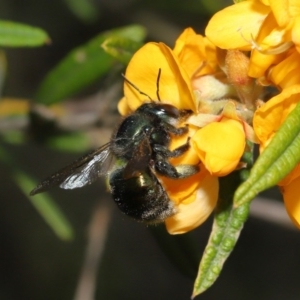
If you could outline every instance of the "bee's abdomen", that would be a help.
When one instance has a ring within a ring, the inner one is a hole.
[[[113,198],[121,211],[127,215],[139,221],[150,223],[154,223],[163,222],[168,217],[176,213],[173,203],[169,198],[167,194],[158,180],[148,168],[138,176],[127,179],[123,179],[123,168],[114,171],[110,176],[109,182]]]

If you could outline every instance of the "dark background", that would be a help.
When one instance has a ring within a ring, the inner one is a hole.
[[[27,299],[67,299],[86,300],[93,299],[86,296],[80,298],[77,290],[85,258],[91,222],[101,213],[110,219],[107,231],[99,228],[99,236],[105,240],[104,250],[98,263],[96,258],[88,269],[97,270],[94,299],[114,300],[119,299],[141,300],[190,299],[197,264],[208,238],[211,226],[211,220],[196,230],[182,237],[168,237],[161,226],[150,229],[123,216],[112,203],[103,181],[86,188],[74,191],[53,190],[51,194],[74,227],[76,237],[69,242],[59,240],[11,179],[9,166],[0,164],[0,299],[8,300]],[[149,40],[163,41],[171,46],[184,27],[191,26],[201,34],[208,18],[217,7],[211,7],[203,1],[131,1],[94,1],[98,16],[92,21],[84,21],[74,14],[68,5],[68,1],[0,0],[0,18],[30,24],[45,29],[51,37],[53,44],[41,48],[5,49],[8,62],[8,72],[3,95],[13,97],[32,98],[37,87],[47,72],[73,48],[105,30],[137,22],[147,27]],[[298,272],[300,265],[300,233],[291,226],[269,221],[253,213],[242,232],[239,242],[214,286],[197,299],[260,299],[264,300],[299,299],[300,291]],[[26,144],[18,145],[2,144],[28,172],[41,179],[75,159],[78,155],[53,151],[31,139]],[[171,243],[174,254],[180,248],[185,255],[180,266],[177,258],[175,262],[172,253],[165,254],[158,240],[161,235]],[[273,193],[266,193],[266,197],[274,197]],[[261,211],[262,215],[268,215],[268,211]],[[275,197],[281,199],[277,192]],[[197,5],[198,10],[192,8]]]

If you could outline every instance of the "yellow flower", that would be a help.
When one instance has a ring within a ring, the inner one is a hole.
[[[174,50],[162,43],[148,43],[135,53],[127,68],[125,77],[137,87],[143,94],[125,81],[124,86],[124,96],[121,100],[118,107],[121,114],[125,115],[136,110],[143,102],[158,101],[171,104],[177,108],[190,110],[196,115],[197,107],[192,82],[194,78],[214,72],[216,65],[216,56],[214,56],[211,43],[201,36],[196,34],[192,29],[186,29],[176,42]],[[166,220],[167,231],[172,234],[179,234],[193,229],[204,222],[214,209],[218,198],[218,178],[210,174],[202,164],[199,172],[191,177],[175,180],[157,175],[177,209],[177,213]],[[179,157],[170,159],[172,165],[185,164],[196,165],[200,163],[199,156],[194,148],[190,147],[188,151]],[[171,150],[186,143],[187,135],[178,137],[172,137]],[[192,137],[198,128],[190,124],[188,136]],[[159,68],[162,72],[157,81]]]
[[[269,101],[256,111],[254,117],[253,122],[254,130],[260,142],[260,151],[262,152],[272,139],[274,135],[278,130],[288,115],[295,107],[299,101],[300,97],[300,84],[285,88],[279,95],[278,95],[269,100]],[[296,225],[300,228],[300,198],[299,193],[300,167],[299,163],[290,174],[280,182],[278,184],[281,188],[286,208],[291,218]]]
[[[288,50],[295,45],[298,52],[300,52],[300,1],[288,0],[278,0],[274,1],[268,0],[261,1],[255,0],[244,1],[228,7],[214,15],[210,21],[206,29],[206,35],[214,44],[223,49],[236,49],[248,51],[253,50],[251,54],[249,71],[248,75],[255,78],[262,77],[271,65],[275,65],[281,61]]]

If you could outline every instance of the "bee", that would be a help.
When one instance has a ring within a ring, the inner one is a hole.
[[[186,143],[171,151],[169,147],[173,136],[182,136],[188,132],[188,126],[177,127],[178,123],[189,115],[188,111],[180,110],[169,104],[162,103],[158,96],[159,102],[152,101],[141,105],[136,111],[124,118],[111,138],[110,142],[82,157],[47,178],[31,191],[30,195],[34,195],[59,185],[63,189],[81,188],[94,182],[101,176],[107,176],[110,190],[113,199],[122,212],[138,221],[149,223],[158,223],[175,214],[176,208],[157,176],[159,175],[175,179],[185,178],[195,174],[199,171],[199,165],[183,165],[173,166],[168,160],[173,157],[178,157],[185,153],[190,147],[188,138]],[[128,82],[141,93],[133,84]]]

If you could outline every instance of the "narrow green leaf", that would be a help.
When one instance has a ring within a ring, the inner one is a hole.
[[[285,121],[275,135],[270,143],[258,158],[251,171],[249,177],[237,190],[234,198],[235,206],[239,206],[246,202],[250,202],[258,193],[275,185],[287,175],[290,173],[300,160],[300,124],[299,120],[300,112],[300,103],[298,103],[296,107],[288,116]]]
[[[140,48],[142,44],[131,39],[122,37],[113,37],[106,39],[102,45],[101,45],[105,52],[109,54],[113,57],[118,60],[124,64],[128,64],[131,58],[136,51]]]
[[[219,276],[225,262],[234,248],[244,224],[247,219],[249,212],[249,204],[247,203],[235,209],[233,209],[231,204],[226,208],[216,213],[215,219],[210,238],[204,252],[200,265],[198,274],[194,284],[194,288],[192,298],[202,293],[210,287],[211,287],[218,277]]]
[[[249,202],[237,208],[233,208],[233,195],[235,190],[240,183],[247,178],[252,162],[252,149],[251,152],[245,154],[243,159],[247,164],[247,169],[239,170],[219,179],[220,183],[220,195],[216,210],[212,231],[200,263],[198,274],[195,281],[192,298],[193,298],[207,290],[216,280],[219,276],[225,262],[234,248],[244,224],[249,214]]]
[[[32,204],[58,237],[63,240],[69,240],[73,239],[74,235],[72,227],[68,220],[65,217],[60,209],[57,205],[47,193],[39,194],[32,197],[29,196],[29,193],[32,188],[37,185],[37,182],[27,175],[20,171],[14,171],[14,178],[17,184],[23,192],[25,196],[29,199]]]
[[[42,82],[36,94],[36,101],[48,105],[53,104],[73,95],[84,88],[91,84],[109,71],[115,62],[115,60],[101,48],[102,43],[107,39],[116,36],[126,38],[131,38],[136,41],[141,41],[145,35],[145,31],[141,26],[135,25],[113,30],[100,34],[85,44],[72,50],[46,77]]]
[[[19,47],[29,47],[40,46],[50,42],[50,38],[45,31],[37,27],[33,27],[28,25],[9,21],[0,20],[0,46]]]

